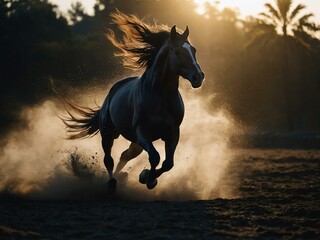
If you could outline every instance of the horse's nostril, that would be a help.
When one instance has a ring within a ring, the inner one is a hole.
[[[192,80],[198,82],[200,80],[197,74],[194,74],[192,78]]]
[[[201,73],[197,73],[193,75],[193,80],[197,82],[199,82],[203,80],[204,78],[204,74],[202,71]]]

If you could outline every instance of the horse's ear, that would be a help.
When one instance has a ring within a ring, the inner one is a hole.
[[[175,40],[176,38],[177,33],[176,30],[176,25],[174,25],[171,29],[170,34],[170,38],[171,40]]]
[[[182,35],[184,38],[185,39],[187,39],[189,35],[189,29],[187,25],[186,28]]]

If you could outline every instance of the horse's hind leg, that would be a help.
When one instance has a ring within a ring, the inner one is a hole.
[[[143,148],[139,145],[133,142],[132,142],[127,150],[124,151],[121,155],[120,160],[116,168],[115,173],[116,174],[118,174],[124,167],[127,163],[129,161],[137,157],[143,150]]]
[[[114,136],[112,133],[102,134],[102,146],[105,154],[104,159],[104,163],[109,175],[109,179],[108,186],[111,190],[115,190],[116,186],[116,181],[113,177],[113,173],[114,163],[113,159],[111,155],[111,149],[113,145],[114,140]]]

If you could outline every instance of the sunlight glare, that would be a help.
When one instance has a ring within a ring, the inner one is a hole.
[[[195,11],[197,14],[201,15],[205,15],[207,12],[206,5],[209,4],[213,6],[217,1],[215,0],[193,0],[193,2],[197,5]]]
[[[206,11],[205,7],[200,5],[201,6],[199,6],[195,9],[196,13],[200,15],[204,15],[206,12]]]
[[[242,12],[240,13],[246,16],[249,15],[253,15],[263,11],[263,7],[265,2],[264,0],[253,1],[243,0],[236,0],[238,1],[232,0],[193,0],[193,1],[196,5],[195,12],[199,14],[200,15],[204,16],[206,15],[208,10],[206,6],[215,6],[220,10],[224,9],[225,8],[229,8]]]

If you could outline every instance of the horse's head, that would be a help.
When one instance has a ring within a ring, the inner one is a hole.
[[[197,88],[201,86],[204,79],[204,74],[201,69],[196,59],[196,49],[188,42],[189,31],[188,26],[182,35],[177,33],[175,25],[171,30],[170,35],[169,46],[170,44],[169,51],[169,65],[172,71],[177,74],[190,81],[193,88]]]

